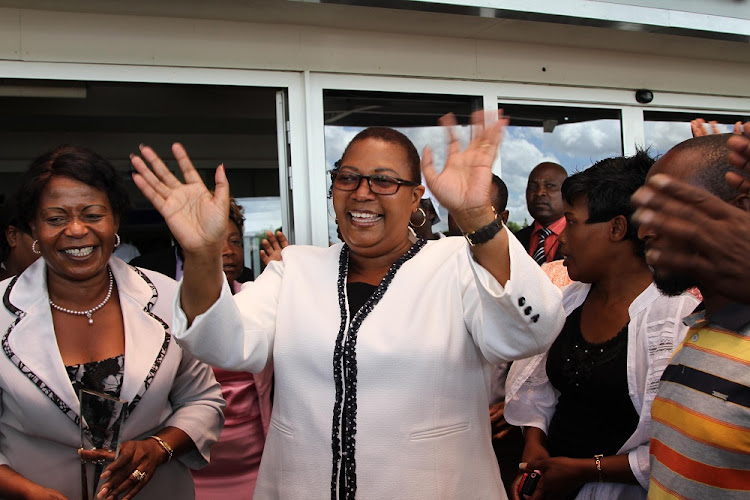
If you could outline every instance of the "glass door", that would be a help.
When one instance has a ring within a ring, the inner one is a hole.
[[[501,102],[497,104],[511,120],[500,151],[502,170],[501,177],[508,188],[509,227],[515,231],[533,222],[527,210],[525,193],[529,172],[541,162],[553,162],[562,165],[569,174],[585,169],[600,159],[623,154],[621,110],[612,108],[508,102]]]
[[[246,247],[246,267],[252,267],[255,275],[261,270],[257,256],[258,234],[284,226],[292,239],[288,181],[279,173],[289,171],[289,143],[287,134],[278,135],[289,126],[284,109],[286,96],[277,94],[279,88],[227,85],[187,84],[81,80],[3,79],[0,85],[24,92],[0,93],[0,104],[0,176],[2,199],[7,200],[18,186],[20,176],[33,158],[61,144],[76,144],[88,147],[109,159],[121,174],[130,194],[133,209],[122,222],[119,233],[123,242],[131,247],[131,252],[123,257],[152,253],[174,245],[165,223],[132,182],[129,154],[137,152],[139,143],[149,144],[162,156],[173,171],[179,170],[171,157],[170,143],[179,141],[185,146],[202,178],[209,187],[213,187],[214,169],[221,163],[225,164],[233,195],[245,209],[245,240],[253,243]]]

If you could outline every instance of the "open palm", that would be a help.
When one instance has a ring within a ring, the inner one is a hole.
[[[133,174],[134,182],[164,218],[170,230],[185,252],[190,253],[212,252],[219,256],[220,251],[216,250],[220,245],[228,221],[229,201],[229,185],[222,165],[217,168],[215,176],[216,187],[214,194],[208,190],[181,144],[175,143],[171,148],[185,180],[183,184],[168,169],[156,153],[148,146],[140,147],[143,158],[133,155],[130,160],[137,172]]]
[[[475,112],[472,116],[472,138],[467,148],[461,151],[460,142],[451,129],[456,123],[455,116],[450,114],[440,118],[440,124],[447,127],[449,140],[448,153],[445,166],[441,173],[436,172],[433,162],[433,154],[429,147],[425,148],[422,161],[423,173],[428,186],[439,202],[455,215],[485,210],[490,206],[492,175],[492,168],[502,137],[503,131],[508,122],[500,113],[497,119],[492,118],[486,125],[484,112]]]

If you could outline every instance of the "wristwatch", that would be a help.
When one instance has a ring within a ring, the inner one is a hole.
[[[475,246],[486,242],[492,239],[503,227],[503,222],[501,218],[496,216],[496,217],[492,222],[481,228],[472,232],[463,234],[470,246]]]

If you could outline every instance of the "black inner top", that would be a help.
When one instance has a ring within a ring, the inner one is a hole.
[[[377,286],[362,282],[347,282],[347,294],[350,318],[354,316],[359,309],[364,305],[377,288]]]
[[[562,456],[574,458],[590,458],[597,454],[608,456],[615,455],[636,429],[639,419],[629,395],[627,377],[627,323],[613,339],[599,344],[588,343],[582,336],[580,325],[582,305],[567,317],[563,330],[551,347],[546,365],[547,376],[554,387],[560,392],[555,412],[548,430],[548,450],[551,456]]]

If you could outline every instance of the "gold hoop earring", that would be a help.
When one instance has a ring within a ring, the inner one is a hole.
[[[420,207],[418,207],[414,212],[414,213],[419,212],[421,212],[423,216],[423,220],[422,220],[421,224],[418,225],[412,224],[411,219],[408,224],[415,228],[419,228],[424,226],[427,220],[427,216],[424,210]]]
[[[38,242],[38,238],[37,240],[34,240],[31,247],[33,253],[37,254],[37,255],[41,254],[41,251],[37,249]]]

